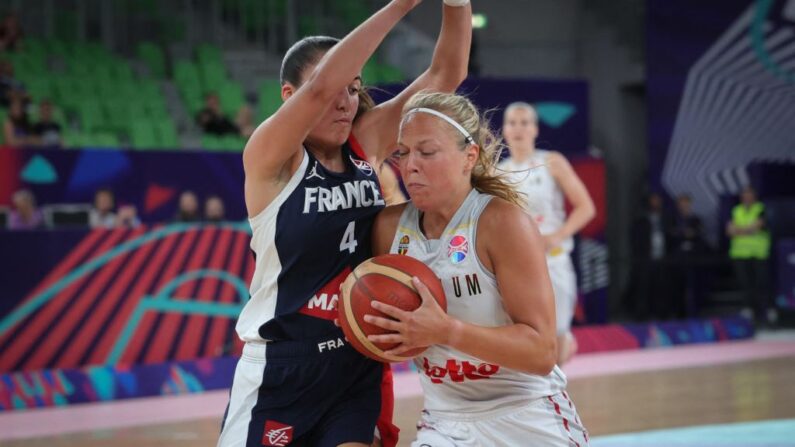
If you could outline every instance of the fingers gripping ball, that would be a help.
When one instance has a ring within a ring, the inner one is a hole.
[[[407,360],[423,352],[426,348],[420,348],[408,351],[399,356],[384,354],[398,345],[391,343],[376,343],[368,340],[366,336],[385,334],[390,331],[363,321],[366,314],[388,318],[390,317],[371,307],[371,301],[376,300],[399,308],[406,311],[413,311],[421,305],[422,299],[412,282],[412,277],[416,276],[426,285],[442,309],[447,309],[444,291],[440,281],[429,267],[412,257],[403,255],[388,254],[375,257],[367,260],[358,266],[341,285],[341,299],[339,303],[339,322],[346,337],[354,348],[367,357],[384,362],[399,362]]]

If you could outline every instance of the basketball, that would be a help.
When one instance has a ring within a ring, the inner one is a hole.
[[[341,286],[341,298],[339,302],[339,321],[345,335],[352,346],[365,356],[383,362],[399,362],[407,360],[423,352],[425,348],[414,349],[399,356],[389,355],[384,353],[398,345],[391,343],[375,343],[368,340],[367,336],[389,333],[389,331],[364,321],[364,316],[368,314],[387,318],[391,318],[371,306],[371,301],[376,300],[399,308],[406,311],[413,311],[421,305],[422,299],[412,282],[412,277],[416,276],[426,285],[442,309],[446,311],[447,307],[444,291],[440,281],[428,266],[414,258],[405,255],[387,254],[368,259],[359,265],[347,278]]]

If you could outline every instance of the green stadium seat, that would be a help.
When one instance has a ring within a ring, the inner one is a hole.
[[[166,120],[160,120],[155,122],[155,130],[159,138],[162,148],[169,149],[173,149],[180,148],[180,142],[177,134],[176,127],[171,119]]]
[[[222,54],[221,49],[216,46],[208,44],[202,44],[197,47],[196,52],[198,61],[202,64],[206,64],[223,65]]]
[[[103,148],[117,148],[121,146],[118,137],[114,133],[106,132],[98,132],[87,135],[85,138],[84,143],[87,146]]]
[[[222,107],[224,113],[233,118],[235,117],[242,106],[244,105],[245,101],[242,87],[236,83],[228,81],[222,85],[218,91],[219,97]]]
[[[243,152],[245,145],[246,141],[243,137],[228,135],[220,138],[219,147],[222,150],[230,152]]]
[[[282,103],[281,96],[281,85],[279,80],[275,79],[270,79],[262,82],[259,89],[258,99],[259,103],[258,110],[258,118],[262,121],[266,119],[278,110]]]
[[[226,81],[226,74],[224,66],[219,63],[210,63],[206,62],[201,64],[201,72],[202,86],[204,93],[214,91],[218,92]]]
[[[131,133],[130,134],[131,145],[133,148],[146,150],[160,148],[161,144],[155,132],[155,129],[153,123],[147,120],[139,120],[131,123],[130,128]]]
[[[98,101],[85,101],[79,105],[77,109],[82,131],[83,130],[89,132],[104,128],[107,121]]]
[[[161,78],[165,77],[166,71],[166,63],[164,54],[160,47],[151,42],[143,42],[138,45],[137,50],[137,56],[146,63],[151,73],[154,77]]]
[[[202,136],[202,148],[215,151],[222,150],[223,142],[222,138],[214,135],[206,134]]]

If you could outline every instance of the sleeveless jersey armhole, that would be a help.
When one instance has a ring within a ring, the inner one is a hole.
[[[477,216],[474,220],[473,243],[474,251],[475,258],[479,266],[490,278],[496,282],[496,274],[490,270],[483,264],[481,259],[478,253],[477,246],[477,242],[479,227],[479,222],[482,215],[485,211],[487,207],[494,197],[490,195],[484,202],[478,211]]]
[[[266,206],[260,213],[253,217],[249,218],[249,223],[252,229],[253,230],[271,215],[278,211],[280,207],[298,186],[302,179],[308,165],[309,157],[305,149],[302,149],[302,159],[301,163],[284,188],[274,199],[271,203]]]

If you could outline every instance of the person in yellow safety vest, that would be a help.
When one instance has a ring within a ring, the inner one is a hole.
[[[753,317],[755,309],[760,320],[765,317],[768,324],[775,324],[777,320],[777,312],[770,304],[768,288],[769,282],[768,261],[770,249],[770,237],[765,224],[765,205],[757,199],[755,191],[751,187],[747,187],[740,193],[740,203],[733,208],[731,221],[727,224],[726,233],[731,238],[729,255],[733,263],[738,279],[743,290],[746,306],[741,313],[749,319]]]

